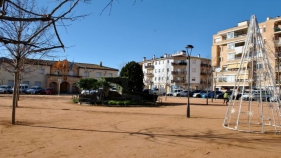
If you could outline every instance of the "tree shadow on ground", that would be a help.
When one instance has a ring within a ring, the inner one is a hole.
[[[223,145],[232,146],[251,149],[256,149],[256,147],[248,144],[259,144],[266,143],[272,146],[278,146],[281,139],[281,135],[280,137],[273,137],[269,135],[248,133],[235,132],[229,133],[216,133],[210,130],[208,130],[205,132],[194,131],[193,129],[184,130],[182,129],[168,129],[164,127],[159,127],[147,128],[136,131],[129,131],[121,130],[116,127],[112,130],[88,129],[83,128],[79,128],[57,127],[53,126],[33,125],[26,122],[17,122],[16,126],[23,126],[33,128],[41,128],[61,130],[75,131],[94,132],[100,133],[119,134],[125,134],[131,136],[142,137],[140,138],[145,140],[160,144],[171,145],[175,145],[188,146],[188,142],[193,141],[202,141],[208,143],[215,143]],[[273,149],[265,147],[258,149],[261,150],[268,151]]]

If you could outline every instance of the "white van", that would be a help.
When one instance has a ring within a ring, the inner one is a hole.
[[[20,84],[19,91],[21,93],[25,93],[25,92],[29,87],[29,85],[27,84]]]

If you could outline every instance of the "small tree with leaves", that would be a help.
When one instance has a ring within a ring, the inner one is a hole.
[[[81,79],[76,83],[78,87],[84,90],[88,90],[91,91],[89,90],[94,89],[98,87],[98,81],[96,79],[92,78],[83,78]]]
[[[128,78],[128,86],[127,90],[130,92],[141,92],[143,90],[144,86],[143,80],[144,76],[143,71],[141,65],[134,61],[130,61],[132,62],[127,63],[122,69],[120,73],[120,77],[124,77]]]

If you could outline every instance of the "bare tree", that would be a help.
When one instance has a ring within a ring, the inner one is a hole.
[[[56,1],[58,5],[49,11],[45,8],[39,8],[35,0],[5,0],[3,2],[0,20],[0,40],[2,48],[4,48],[4,55],[10,59],[4,64],[7,70],[14,74],[14,89],[12,107],[12,124],[15,124],[15,107],[17,106],[18,102],[19,74],[23,71],[26,64],[35,64],[31,62],[38,62],[42,58],[51,55],[51,50],[60,48],[64,50],[65,46],[62,42],[57,29],[57,24],[64,24],[64,22],[68,20],[73,21],[88,15],[83,15],[75,16],[71,13],[73,10],[81,0],[77,0],[71,1],[72,0]],[[61,12],[61,9],[67,7],[69,8]],[[29,59],[38,59],[36,60],[28,60]],[[87,3],[87,0],[82,1]]]

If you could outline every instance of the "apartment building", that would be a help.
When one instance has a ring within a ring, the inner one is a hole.
[[[191,55],[190,72],[190,76],[188,76],[188,62],[186,52],[187,51],[183,51],[172,54],[165,54],[157,59],[154,55],[151,60],[147,60],[145,56],[141,63],[144,74],[144,80],[145,88],[153,89],[157,88],[162,92],[169,92],[175,89],[188,89],[187,84],[188,86],[188,77],[190,77],[190,89],[206,89],[210,88],[211,82],[211,75],[210,71],[211,65],[211,59],[201,58],[199,54],[197,57]]]
[[[220,31],[217,34],[213,35],[212,56],[212,66],[214,71],[213,74],[214,78],[213,83],[213,88],[219,90],[231,89],[235,86],[235,81],[249,79],[249,75],[244,75],[241,79],[241,75],[238,79],[238,70],[240,66],[240,63],[248,29],[249,25],[249,20],[238,23],[235,27]],[[280,88],[280,76],[281,66],[280,62],[281,52],[281,17],[277,16],[278,17],[272,18],[268,17],[265,21],[258,24],[261,32],[267,53],[268,53],[269,61],[272,65],[273,71],[275,72],[274,76],[276,79],[276,83]],[[241,68],[248,68],[252,65],[248,65],[245,61],[245,63],[241,63]],[[263,83],[266,81],[260,77],[260,82]],[[254,69],[260,65],[258,63],[252,68]],[[248,86],[244,87],[246,88],[249,87],[250,82],[247,82]],[[247,71],[246,74],[250,74]]]
[[[118,77],[118,69],[107,67],[102,65],[101,61],[100,64],[92,64],[75,62],[73,61],[71,62],[66,59],[62,61],[40,60],[31,60],[26,61],[24,65],[23,70],[20,74],[20,84],[27,84],[30,86],[40,86],[43,88],[47,87],[51,87],[59,91],[59,87],[61,93],[76,93],[80,91],[75,84],[82,78],[94,78],[98,80],[102,77]],[[14,69],[7,64],[12,60],[2,57],[0,60],[0,85],[8,85],[13,86],[14,82],[14,77],[12,73]]]

